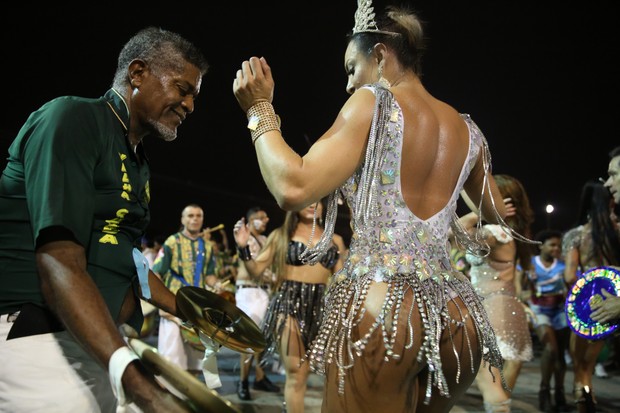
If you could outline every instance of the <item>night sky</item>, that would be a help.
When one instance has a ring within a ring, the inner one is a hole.
[[[17,11],[1,15],[4,106],[0,132],[0,149],[4,153],[29,113],[50,99],[61,95],[100,96],[110,87],[119,51],[131,35],[150,24],[179,32],[202,48],[210,63],[194,112],[180,127],[177,140],[171,143],[147,138],[144,143],[151,162],[152,225],[148,233],[168,235],[178,230],[181,209],[188,203],[199,203],[205,210],[207,227],[223,223],[232,240],[232,224],[251,206],[262,205],[271,216],[270,230],[282,222],[283,215],[262,181],[243,115],[232,93],[232,81],[242,61],[253,55],[265,56],[272,68],[276,84],[274,107],[282,119],[282,131],[288,143],[301,155],[331,124],[347,97],[343,57],[346,35],[352,27],[356,1],[272,2],[167,2],[160,7],[142,3],[84,2],[78,9],[55,3],[51,6],[16,5]],[[427,24],[428,50],[423,63],[423,82],[432,94],[471,115],[486,135],[492,153],[494,173],[512,174],[523,182],[536,213],[534,231],[550,226],[563,231],[571,227],[576,217],[580,188],[586,180],[606,175],[608,151],[620,143],[618,128],[620,109],[618,69],[612,62],[618,59],[620,48],[620,23],[612,1],[582,2],[570,9],[565,1],[491,1],[461,2],[427,0],[410,2]],[[348,224],[344,208],[337,230],[347,238]],[[555,212],[548,216],[543,209],[548,202],[555,206]],[[389,2],[376,1],[376,11]],[[2,154],[2,169],[7,162]]]

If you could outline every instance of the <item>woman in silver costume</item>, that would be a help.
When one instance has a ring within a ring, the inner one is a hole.
[[[287,211],[283,225],[272,231],[256,259],[242,252],[248,243],[249,229],[243,218],[235,224],[233,231],[240,252],[239,256],[250,274],[257,277],[268,267],[278,276],[262,328],[267,342],[267,347],[263,353],[262,364],[266,364],[278,352],[286,375],[284,394],[285,411],[289,413],[304,413],[304,401],[310,369],[305,354],[318,333],[319,324],[323,310],[324,293],[330,277],[343,267],[343,256],[346,249],[342,236],[334,234],[333,242],[318,264],[312,266],[303,262],[300,257],[312,237],[322,235],[323,229],[321,225],[315,222],[315,214],[322,219],[323,209],[322,201],[299,211]]]
[[[485,369],[480,370],[476,378],[477,387],[482,394],[485,413],[509,413],[511,409],[511,394],[514,389],[523,363],[533,358],[533,347],[526,314],[531,312],[521,300],[521,286],[523,282],[523,274],[530,269],[532,249],[530,244],[510,235],[501,226],[489,224],[476,228],[479,217],[474,211],[460,218],[461,224],[476,236],[482,238],[491,247],[488,257],[480,257],[467,253],[466,257],[471,265],[470,274],[471,281],[477,293],[481,296],[492,326],[495,331],[498,344],[504,363],[502,372],[510,391],[504,390],[499,380],[494,380],[493,374]],[[530,236],[531,231],[530,227],[534,217],[526,191],[520,181],[511,176],[503,174],[495,174],[494,178],[505,201],[507,212],[506,223],[520,234]]]
[[[335,274],[326,294],[326,305],[319,333],[308,353],[313,371],[326,375],[322,411],[327,412],[447,412],[472,383],[482,362],[501,369],[502,359],[487,315],[468,278],[451,267],[448,246],[448,231],[451,226],[467,248],[481,247],[457,225],[456,207],[460,191],[465,190],[488,223],[504,224],[505,206],[491,173],[490,156],[485,138],[472,119],[434,97],[424,88],[420,78],[420,61],[423,50],[422,26],[415,14],[403,9],[390,9],[376,21],[370,1],[359,0],[353,31],[344,58],[350,96],[332,125],[302,157],[285,142],[272,104],[274,83],[267,59],[255,57],[243,62],[233,83],[233,92],[246,115],[262,176],[279,205],[286,210],[298,210],[329,195],[324,236],[309,243],[303,259],[315,265],[331,243],[340,192],[344,195],[352,214],[352,240],[344,268]]]

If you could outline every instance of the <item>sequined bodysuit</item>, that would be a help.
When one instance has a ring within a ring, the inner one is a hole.
[[[403,115],[400,107],[389,91],[374,84],[370,89],[375,93],[377,100],[365,161],[341,188],[352,213],[353,234],[349,254],[342,270],[335,274],[326,295],[326,306],[319,334],[308,354],[312,370],[319,374],[325,374],[328,366],[333,363],[338,367],[339,393],[344,393],[344,385],[348,370],[355,362],[356,357],[364,357],[366,344],[372,335],[381,334],[386,362],[400,359],[399,351],[416,351],[419,360],[427,364],[430,377],[425,392],[425,401],[430,400],[433,385],[443,395],[449,397],[449,391],[442,367],[442,362],[459,363],[458,359],[442,360],[440,353],[440,343],[446,326],[462,323],[464,319],[454,320],[447,311],[447,303],[459,295],[467,311],[461,311],[474,319],[478,337],[469,337],[472,343],[477,340],[485,361],[501,368],[502,362],[493,331],[481,302],[468,279],[451,266],[447,241],[449,228],[456,218],[455,212],[460,191],[481,151],[486,149],[484,136],[468,115],[462,115],[470,130],[469,151],[456,186],[447,205],[433,216],[425,220],[416,217],[407,207],[402,195],[400,177],[403,136]],[[381,312],[367,332],[355,329],[364,314],[364,303],[370,284],[383,281],[388,285]],[[411,342],[415,324],[424,326],[421,348],[394,345]],[[400,317],[407,318],[407,328],[396,328]],[[412,292],[414,299],[411,305],[404,304],[404,297]],[[420,317],[412,316],[412,306],[417,307]],[[327,223],[334,202],[328,202]],[[469,357],[469,350],[463,350],[462,357]]]
[[[501,262],[493,260],[489,257],[483,258],[474,256],[468,253],[466,256],[471,265],[470,272],[471,281],[477,293],[484,298],[483,303],[487,311],[492,325],[495,331],[499,348],[505,360],[530,361],[533,357],[533,346],[524,305],[517,300],[514,282],[515,281],[515,261]],[[497,225],[485,225],[481,231],[495,237],[499,243],[505,244],[515,243],[515,240]]]

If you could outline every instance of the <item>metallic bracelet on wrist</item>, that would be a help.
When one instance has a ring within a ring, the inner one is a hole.
[[[253,144],[263,134],[274,129],[280,131],[280,118],[275,112],[273,106],[267,100],[263,100],[256,103],[248,109],[247,114],[248,122],[247,126],[250,130]]]
[[[246,247],[241,247],[237,246],[237,250],[239,255],[239,258],[243,261],[248,261],[252,260],[252,257],[249,245],[244,246]]]

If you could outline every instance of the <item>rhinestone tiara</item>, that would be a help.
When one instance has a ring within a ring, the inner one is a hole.
[[[375,15],[371,0],[358,0],[358,7],[354,15],[355,20],[355,24],[353,28],[353,34],[364,32],[371,33],[380,33],[392,35],[398,35],[398,33],[379,30],[375,21]]]

